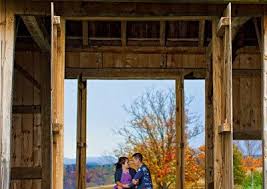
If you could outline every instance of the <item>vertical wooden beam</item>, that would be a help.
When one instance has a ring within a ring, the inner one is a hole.
[[[222,62],[224,66],[223,71],[224,72],[223,79],[223,90],[226,94],[222,97],[225,99],[223,103],[224,104],[225,102],[225,115],[223,115],[223,125],[226,126],[226,132],[222,133],[223,141],[223,151],[222,157],[224,162],[223,163],[223,186],[226,188],[232,189],[234,185],[233,180],[233,127],[232,129],[233,123],[233,115],[232,90],[232,36],[231,27],[232,29],[231,22],[231,3],[229,3],[225,11],[225,15],[230,18],[229,23],[229,27],[226,27],[225,30],[224,39],[223,37],[224,42],[223,47],[224,45],[224,54],[223,59],[224,61]]]
[[[222,99],[221,101],[222,88],[222,84],[221,79],[222,75],[221,70],[222,65],[221,64],[222,55],[221,53],[222,41],[217,35],[217,24],[219,20],[220,19],[213,19],[212,22],[212,66],[213,88],[213,116],[214,132],[213,130],[214,136],[214,149],[213,153],[214,157],[214,188],[218,189],[222,189],[223,188],[222,183],[222,173],[223,175],[222,166],[222,156],[221,158],[222,151],[221,147],[222,145],[222,139],[220,134],[219,133],[219,127],[221,124],[221,107]]]
[[[205,144],[206,148],[205,151],[206,152],[205,157],[205,188],[208,189],[213,189],[214,187],[214,179],[213,152],[213,142],[214,138],[213,127],[214,126],[213,121],[213,93],[212,70],[211,53],[207,51],[207,77],[205,81]]]
[[[200,20],[199,23],[199,45],[197,46],[202,47],[204,46],[205,32],[205,20]]]
[[[265,7],[264,11],[264,15],[262,19],[262,66],[262,113],[262,145],[263,163],[263,188],[266,189],[267,189],[267,11]]]
[[[10,146],[11,134],[10,130],[11,126],[12,104],[12,93],[13,77],[14,57],[15,21],[15,17],[14,10],[13,1],[8,1],[0,0],[0,188],[5,189],[9,189],[10,173]]]
[[[42,80],[41,87],[41,126],[41,131],[42,135],[41,137],[42,165],[42,174],[41,187],[43,188],[52,189],[52,156],[52,135],[51,114],[51,65],[48,59],[46,60],[41,60],[40,64],[41,68],[41,76]]]
[[[78,83],[78,96],[77,94],[78,99],[77,106],[78,104],[77,123],[77,147],[76,154],[77,152],[76,159],[76,164],[77,180],[76,184],[77,184],[76,188],[79,189],[85,189],[86,187],[86,136],[86,120],[87,92],[87,80],[83,81],[82,78],[79,78]]]
[[[228,26],[225,26],[220,36],[216,30],[216,25],[218,25],[218,19],[213,20],[212,28],[212,32],[213,73],[213,99],[214,121],[214,188],[222,188],[233,189],[233,138],[232,125],[233,125],[232,114],[232,60],[231,17],[231,4],[229,3],[224,13],[224,17],[230,18]]]
[[[88,47],[89,42],[88,41],[88,21],[82,21],[82,25],[83,37],[83,47]]]
[[[175,83],[176,87],[176,137],[177,149],[177,158],[176,156],[177,162],[176,181],[176,188],[179,189],[183,189],[184,187],[185,176],[184,173],[185,168],[184,161],[184,150],[185,146],[184,137],[184,91],[184,79],[182,75],[181,75],[176,79]]]
[[[164,21],[160,21],[160,44],[161,46],[165,46],[166,44],[166,22]]]
[[[63,147],[64,141],[64,89],[65,67],[65,21],[62,17],[54,16],[53,8],[53,4],[52,2],[51,15],[52,15],[51,20],[51,64],[52,68],[51,72],[52,84],[52,118],[53,140],[53,188],[58,189],[63,189],[64,157],[64,145]]]
[[[121,21],[121,43],[123,47],[127,46],[127,21]]]

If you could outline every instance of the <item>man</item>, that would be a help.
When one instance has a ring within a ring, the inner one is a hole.
[[[153,189],[152,181],[150,172],[148,168],[143,162],[143,157],[141,153],[136,153],[131,157],[133,157],[133,161],[136,166],[138,167],[137,172],[134,177],[132,181],[133,184],[137,185],[137,189]]]

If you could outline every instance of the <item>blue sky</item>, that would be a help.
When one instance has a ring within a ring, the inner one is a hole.
[[[123,107],[123,105],[130,105],[134,99],[143,94],[143,92],[151,88],[167,90],[175,87],[174,81],[170,80],[88,80],[87,87],[88,87],[87,96],[87,156],[91,156],[112,155],[113,151],[123,139],[119,136],[115,135],[114,131],[124,126],[128,119],[128,116]],[[64,122],[65,126],[64,149],[64,156],[70,158],[75,158],[76,154],[76,143],[77,101],[77,80],[65,80],[65,93]],[[190,104],[189,111],[197,113],[200,117],[200,121],[204,126],[205,104],[205,85],[204,80],[185,80],[185,96],[193,97],[194,101]],[[195,147],[204,144],[204,133],[191,140],[190,144]]]

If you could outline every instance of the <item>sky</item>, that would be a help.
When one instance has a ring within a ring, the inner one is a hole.
[[[122,105],[130,105],[135,99],[143,94],[147,90],[152,89],[157,89],[168,90],[175,87],[175,83],[174,80],[88,80],[87,83],[87,157],[94,156],[113,155],[113,151],[117,148],[120,142],[123,142],[123,138],[115,134],[114,131],[124,126],[129,118]],[[64,157],[71,158],[76,158],[76,135],[77,113],[77,80],[65,80],[64,119]],[[185,80],[184,86],[185,96],[194,98],[189,107],[190,113],[196,113],[200,117],[200,122],[204,127],[205,105],[205,84],[204,80]],[[196,147],[204,143],[204,132],[190,141],[191,146]]]

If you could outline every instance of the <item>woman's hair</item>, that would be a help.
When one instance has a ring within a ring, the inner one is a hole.
[[[119,157],[118,162],[114,165],[116,166],[116,170],[117,170],[123,167],[121,166],[126,163],[125,162],[129,159],[126,157]]]

